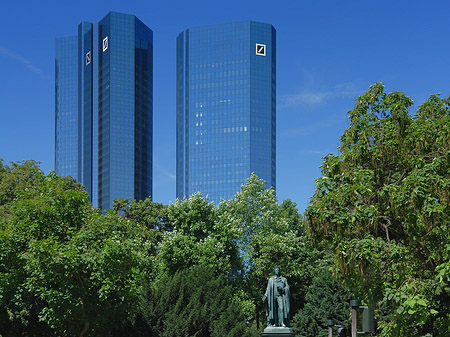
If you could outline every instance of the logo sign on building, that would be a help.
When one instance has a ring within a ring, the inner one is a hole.
[[[108,36],[104,38],[103,41],[103,52],[105,52],[108,48]]]
[[[91,53],[90,51],[86,53],[86,65],[89,65],[91,62]]]
[[[256,43],[256,55],[265,56],[266,56],[266,46],[267,45],[263,44]]]

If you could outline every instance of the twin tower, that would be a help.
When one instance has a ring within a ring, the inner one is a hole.
[[[112,207],[115,198],[132,198],[140,200],[152,195],[153,119],[153,31],[133,15],[111,12],[96,24],[83,22],[78,27],[78,35],[56,39],[55,80],[55,171],[60,176],[72,176],[86,187],[94,206],[104,210]],[[267,182],[267,186],[276,186],[276,32],[271,24],[248,21],[244,22],[189,28],[177,36],[176,90],[176,196],[181,199],[199,191],[217,204],[221,200],[233,197],[253,171]]]

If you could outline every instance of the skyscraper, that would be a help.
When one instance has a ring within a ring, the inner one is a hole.
[[[104,210],[110,208],[114,199],[131,197],[140,200],[152,195],[152,180],[153,60],[153,32],[135,16],[110,11],[98,24],[83,22],[78,26],[78,36],[56,38],[55,82],[55,170],[58,175],[71,175],[85,186],[90,195],[94,205]]]
[[[271,24],[248,21],[243,22],[191,28],[183,31],[177,39],[177,198],[182,198],[198,191],[217,203],[221,198],[226,199],[233,197],[253,171],[269,185],[276,187],[276,31]]]

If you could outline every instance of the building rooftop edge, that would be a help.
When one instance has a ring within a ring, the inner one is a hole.
[[[190,29],[199,28],[204,28],[217,26],[234,24],[243,23],[250,23],[252,22],[264,24],[272,26],[272,28],[276,29],[275,28],[273,25],[273,24],[265,22],[253,20],[242,20],[244,21],[228,22],[215,24],[211,24],[195,26],[189,27],[183,30],[178,34],[180,34]]]

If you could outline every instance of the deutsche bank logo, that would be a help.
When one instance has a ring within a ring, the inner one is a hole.
[[[91,61],[91,53],[90,51],[86,53],[86,65],[89,65]]]
[[[108,48],[108,36],[104,38],[103,41],[103,52],[105,52]]]
[[[267,45],[263,44],[256,43],[256,55],[266,56],[266,46]]]

